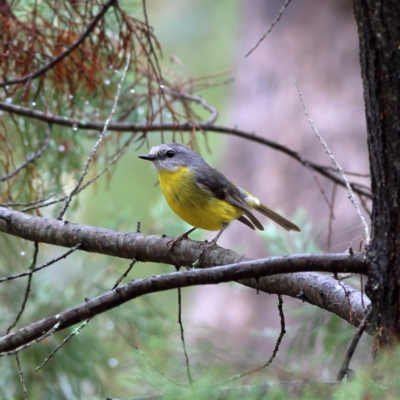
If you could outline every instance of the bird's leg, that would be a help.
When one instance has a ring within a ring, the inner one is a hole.
[[[171,250],[184,239],[189,239],[188,235],[193,232],[196,228],[197,227],[193,227],[193,228],[179,236],[179,237],[173,239],[168,242],[167,245],[169,248]]]
[[[229,225],[228,223],[224,223],[222,227],[214,239],[210,242],[203,242],[199,245],[202,247],[203,247],[201,253],[200,252],[200,257],[207,253],[210,248],[214,246],[217,242],[222,233],[223,233],[228,226]]]

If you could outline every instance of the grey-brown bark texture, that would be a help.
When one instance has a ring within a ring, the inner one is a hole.
[[[354,0],[354,7],[360,41],[360,59],[361,63],[368,132],[368,140],[371,180],[373,196],[372,225],[372,241],[370,245],[369,254],[372,265],[366,291],[373,303],[378,326],[383,328],[380,343],[389,343],[393,338],[400,339],[400,139],[400,5],[398,0],[377,1],[373,0]]]
[[[364,254],[320,254],[298,255],[258,260],[252,260],[235,252],[214,246],[205,257],[204,266],[232,264],[228,266],[204,270],[193,270],[171,274],[161,275],[134,281],[64,312],[57,316],[51,316],[27,326],[0,338],[0,352],[13,350],[40,337],[46,332],[65,328],[138,297],[148,293],[188,286],[220,283],[235,280],[249,287],[269,293],[287,295],[320,307],[338,315],[355,326],[362,320],[369,305],[369,300],[355,288],[327,275],[301,271],[351,272],[366,274],[368,266]],[[191,266],[200,256],[201,250],[196,241],[184,240],[171,250],[168,246],[169,238],[163,237],[114,231],[96,227],[81,225],[55,219],[38,217],[0,207],[0,231],[35,242],[46,243],[71,248],[80,245],[79,250],[103,254],[140,261],[162,262],[174,265]],[[241,263],[235,266],[231,263]]]

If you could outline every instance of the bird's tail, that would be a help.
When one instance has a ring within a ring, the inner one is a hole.
[[[260,203],[259,207],[255,207],[256,210],[272,220],[281,226],[288,231],[295,231],[300,232],[300,228],[296,225],[280,215],[266,206]]]

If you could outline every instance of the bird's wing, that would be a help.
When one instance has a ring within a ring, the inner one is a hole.
[[[241,193],[234,184],[225,177],[221,172],[207,164],[203,164],[201,167],[196,169],[195,180],[198,186],[203,190],[207,192],[211,195],[221,200],[224,200],[242,210],[243,212],[250,220],[243,221],[243,217],[238,219],[249,227],[250,221],[260,230],[264,230],[263,226],[253,214],[245,202]]]

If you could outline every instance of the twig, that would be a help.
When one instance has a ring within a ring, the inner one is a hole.
[[[286,332],[285,327],[285,319],[283,309],[283,303],[282,296],[278,294],[278,301],[279,299],[278,307],[281,325],[280,333],[271,356],[267,362],[261,366],[254,369],[237,375],[223,383],[223,384],[237,380],[245,376],[252,375],[250,374],[256,373],[268,367],[272,362],[276,356],[276,355],[279,350],[280,345],[283,338]]]
[[[38,367],[34,370],[35,372],[45,366],[48,362],[62,347],[66,345],[66,343],[81,332],[84,327],[88,325],[92,318],[89,318],[84,321],[76,328],[65,338],[64,338],[62,342],[57,346],[53,350]],[[113,287],[112,290],[116,288],[123,279],[129,272],[136,262],[136,259],[133,259],[131,263],[130,262],[129,267],[122,276],[121,276]]]
[[[36,205],[44,202],[49,200],[50,198],[54,196],[54,193],[52,193],[45,197],[38,200],[35,200],[27,202],[18,202],[6,203],[2,203],[1,206],[6,207],[27,207],[32,205]]]
[[[338,284],[343,290],[345,294],[345,297],[347,301],[349,313],[349,320],[350,324],[353,324],[353,311],[351,306],[351,302],[349,296],[349,295],[346,289],[341,281],[342,279],[346,279],[344,278],[339,278],[338,280]]]
[[[22,370],[18,353],[15,353],[15,357],[19,374],[21,384],[23,389],[24,397],[25,400],[28,400],[28,397],[25,382],[24,375]]]
[[[276,24],[278,23],[281,18],[283,14],[283,13],[291,1],[292,0],[286,0],[285,4],[282,7],[279,12],[277,17],[272,23],[270,27],[266,33],[260,38],[256,44],[245,56],[246,57],[248,57],[260,44],[273,29]]]
[[[63,340],[60,344],[53,349],[53,350],[38,367],[35,368],[34,372],[38,371],[40,369],[46,365],[51,358],[55,355],[57,351],[61,348],[73,337],[80,333],[80,332],[90,321],[90,319],[84,321],[76,328],[65,338]]]
[[[55,258],[54,258],[48,262],[30,270],[22,273],[16,274],[2,278],[0,279],[0,283],[7,281],[13,280],[19,278],[30,275],[55,263],[62,259],[67,257],[81,246],[81,242],[76,245],[69,250],[61,255]]]
[[[144,15],[145,19],[145,23],[147,28],[146,35],[150,48],[151,54],[153,54],[155,61],[159,78],[159,82],[160,86],[162,89],[164,88],[162,75],[161,70],[158,59],[157,54],[155,51],[151,37],[148,33],[149,33],[151,29],[149,24],[146,5],[146,0],[142,0],[143,10]]]
[[[137,262],[136,258],[133,258],[128,268],[116,282],[112,288],[112,290],[119,286],[119,285],[126,276],[127,278],[127,276],[133,267],[136,263]]]
[[[327,245],[328,251],[330,250],[332,233],[332,222],[334,218],[333,205],[334,198],[334,194],[336,191],[336,184],[334,184],[333,192],[331,198],[331,202],[328,198],[327,195],[318,178],[318,177],[315,172],[310,167],[313,178],[316,183],[319,190],[322,196],[328,207],[329,211],[328,233],[327,240]]]
[[[349,175],[357,177],[366,178],[370,178],[370,174],[365,174],[352,172],[344,170],[344,173],[347,175]],[[328,166],[325,167],[325,168],[334,172],[339,172],[336,168]]]
[[[180,328],[181,344],[182,342],[183,351],[185,356],[186,370],[188,379],[190,386],[193,386],[193,381],[191,373],[190,364],[186,346],[184,334],[184,329],[182,321],[182,314],[181,289],[182,288],[178,287],[178,323]],[[177,271],[179,271],[179,267],[176,267]]]
[[[333,154],[329,148],[326,142],[317,130],[314,123],[310,117],[309,112],[306,106],[299,85],[295,80],[295,85],[304,111],[307,119],[313,131],[318,138],[322,144],[326,152],[330,157],[332,162],[340,173],[342,178],[345,183],[350,201],[351,201],[358,215],[362,222],[364,228],[365,240],[365,244],[368,245],[370,241],[370,237],[369,228],[367,223],[359,207],[354,195],[354,192],[343,170],[335,158]]]
[[[328,232],[327,241],[327,245],[329,253],[331,251],[332,235],[333,230],[332,227],[334,218],[335,220],[334,209],[334,201],[335,203],[337,185],[335,183],[332,190],[332,191],[329,210],[330,211],[329,216]]]
[[[99,172],[92,178],[79,188],[79,189],[76,193],[76,195],[84,190],[91,184],[95,181],[107,171],[112,167],[115,163],[125,152],[134,138],[132,135],[124,144],[121,149],[117,151],[117,152],[109,163]],[[20,211],[24,212],[39,208],[43,208],[66,200],[68,196],[64,196],[64,197],[54,200],[47,201],[47,199],[43,199],[42,201],[46,201],[48,202],[41,204],[36,204],[25,208]],[[4,204],[4,206],[10,206],[10,204]],[[32,203],[37,203],[36,201]]]
[[[358,195],[359,198],[362,206],[364,210],[371,220],[372,217],[372,214],[370,209],[368,207],[364,198],[363,197],[363,196]]]
[[[27,286],[26,286],[24,298],[19,312],[13,323],[8,327],[7,332],[8,334],[12,328],[15,327],[25,309],[26,304],[29,296],[31,286],[32,276],[33,275],[29,275]],[[38,242],[34,242],[34,251],[33,258],[31,264],[29,268],[32,269],[35,267],[39,250]]]
[[[109,116],[105,122],[103,129],[88,158],[85,164],[84,169],[75,187],[67,198],[65,202],[64,206],[60,213],[58,217],[61,221],[73,197],[78,191],[88,171],[90,164],[93,159],[107,132],[108,126],[116,110],[116,109],[120,94],[122,85],[125,79],[127,71],[129,67],[130,61],[130,52],[128,54],[125,67],[123,71],[121,79],[118,85],[117,91],[113,106]]]
[[[361,337],[373,313],[372,306],[366,314],[364,318],[360,323],[353,338],[352,339],[346,351],[346,354],[336,379],[338,381],[342,381],[345,376],[348,375],[350,362],[353,355]]]
[[[163,372],[156,367],[147,357],[137,346],[136,349],[143,359],[148,363],[150,367],[164,378],[175,385],[176,386],[188,387],[187,383],[183,384],[178,382],[174,380],[168,376]]]
[[[217,109],[209,104],[206,100],[196,95],[173,91],[167,88],[164,88],[165,93],[169,94],[174,97],[177,98],[183,98],[194,102],[199,104],[203,106],[203,108],[210,112],[211,115],[208,120],[203,122],[205,124],[213,124],[218,118],[219,114]]]
[[[54,67],[58,63],[66,57],[82,43],[89,35],[93,31],[97,24],[116,0],[109,0],[103,7],[100,11],[92,20],[89,24],[86,29],[80,37],[70,46],[62,53],[53,59],[47,64],[33,73],[22,77],[6,81],[0,82],[0,87],[29,82],[38,77],[42,75]]]
[[[42,147],[35,153],[27,158],[21,165],[8,174],[1,177],[0,178],[0,182],[3,182],[11,178],[16,175],[19,171],[26,167],[28,164],[32,162],[43,154],[49,146],[51,133],[51,127],[49,126],[48,132],[47,132],[45,140]]]

